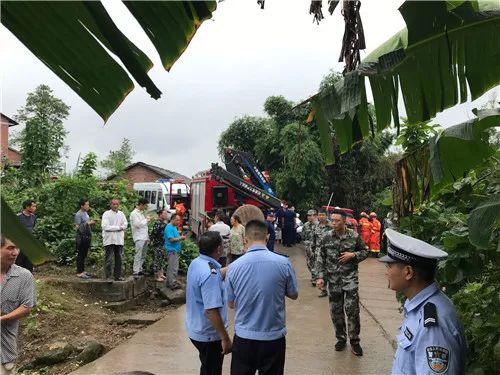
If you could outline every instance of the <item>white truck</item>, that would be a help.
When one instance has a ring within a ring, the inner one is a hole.
[[[159,180],[155,182],[150,182],[134,183],[133,188],[138,194],[140,196],[144,198],[148,201],[148,206],[147,211],[149,212],[156,211],[162,208],[168,210],[170,214],[176,212],[173,207],[175,202],[182,202],[188,210],[190,201],[190,186],[182,181],[176,180]]]

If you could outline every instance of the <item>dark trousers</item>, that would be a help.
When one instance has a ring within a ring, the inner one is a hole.
[[[286,343],[285,337],[276,340],[268,341],[252,340],[241,338],[235,335],[234,337],[232,350],[231,375],[253,375],[258,371],[259,375],[280,375],[284,374]]]
[[[91,238],[89,237],[83,237],[77,236],[76,239],[77,257],[76,261],[77,271],[78,274],[84,272],[85,266],[85,260],[88,254],[89,249],[91,244]]]
[[[33,272],[33,265],[31,261],[26,257],[22,251],[21,251],[16,259],[15,264],[19,266],[27,269],[31,272]]]
[[[116,279],[121,277],[122,259],[122,253],[123,245],[109,245],[105,247],[105,278],[111,278],[112,262],[112,257],[114,253],[114,278]]]
[[[222,353],[222,348],[221,341],[203,342],[197,341],[190,339],[199,352],[199,356],[201,363],[200,371],[200,375],[222,375],[222,367],[224,356]]]

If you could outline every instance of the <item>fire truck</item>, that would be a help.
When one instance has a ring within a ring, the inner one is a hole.
[[[275,195],[269,184],[269,179],[256,167],[251,155],[232,149],[225,149],[225,169],[216,163],[211,164],[211,169],[197,174],[192,178],[190,190],[191,195],[190,214],[190,228],[194,235],[198,236],[204,232],[208,221],[216,210],[222,209],[227,212],[233,211],[238,207],[244,204],[251,204],[266,209],[278,210],[281,206],[281,202]]]

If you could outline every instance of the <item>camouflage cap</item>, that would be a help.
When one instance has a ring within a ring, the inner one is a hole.
[[[316,215],[316,211],[313,209],[311,209],[307,211],[307,216],[309,216]]]

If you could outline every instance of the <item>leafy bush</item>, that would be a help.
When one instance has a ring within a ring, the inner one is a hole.
[[[196,258],[199,254],[199,250],[197,244],[189,239],[185,239],[187,240],[182,241],[180,257],[179,265],[179,269],[183,272],[187,272],[188,267],[192,260]]]

